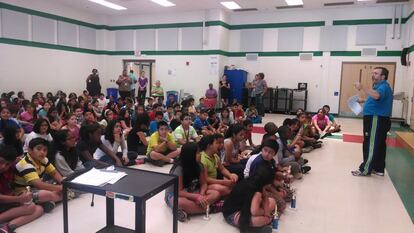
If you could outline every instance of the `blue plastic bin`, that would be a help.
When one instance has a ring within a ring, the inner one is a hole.
[[[118,89],[116,88],[107,88],[107,95],[108,97],[111,96],[113,97],[116,102],[118,98]]]
[[[174,96],[174,99],[177,104],[178,102],[178,92],[176,91],[167,91],[166,94],[166,105],[169,106],[169,96],[172,95]]]

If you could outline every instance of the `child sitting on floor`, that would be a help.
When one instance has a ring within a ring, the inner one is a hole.
[[[330,112],[330,107],[329,105],[325,105],[324,104],[323,109],[328,117],[332,124],[331,128],[332,132],[340,132],[341,130],[341,125],[336,122],[338,121],[336,121],[334,116]]]
[[[151,163],[157,166],[162,166],[169,163],[174,163],[174,159],[179,156],[180,152],[177,148],[176,143],[172,134],[168,132],[168,124],[161,120],[158,124],[158,128],[157,132],[153,133],[150,138],[147,151],[147,160]]]
[[[272,222],[276,206],[275,201],[271,196],[267,189],[272,183],[274,179],[274,173],[272,169],[266,165],[258,166],[257,172],[252,176],[242,181],[236,185],[224,203],[223,210],[223,215],[227,223],[231,225],[239,228],[241,233],[248,232],[271,232],[271,228],[269,224]]]
[[[201,163],[204,167],[203,171],[207,178],[208,188],[215,190],[219,192],[221,196],[226,196],[230,193],[232,188],[238,180],[238,176],[234,173],[230,173],[223,165],[218,155],[217,156],[219,144],[218,138],[223,136],[221,135],[217,136],[213,135],[204,136],[200,141],[199,145],[201,152]],[[217,173],[219,172],[223,175],[224,179],[217,179]]]
[[[62,201],[62,184],[63,178],[60,174],[50,162],[47,157],[49,142],[42,138],[35,138],[30,141],[28,153],[16,164],[16,172],[14,181],[15,193],[20,194],[25,193],[27,185],[33,187],[33,201],[36,203],[43,203],[43,207],[45,208],[45,212],[48,212],[55,207],[55,202]],[[42,180],[45,174],[51,177],[56,184],[47,183]]]
[[[248,109],[246,109],[245,113],[246,115],[246,119],[250,119],[251,120],[253,124],[258,123],[262,123],[262,119],[261,116],[258,115],[258,112],[254,103],[251,103]]]
[[[207,119],[208,117],[206,110],[201,110],[201,111],[198,117],[196,117],[196,118],[193,125],[198,134],[201,134],[205,136],[207,135],[211,135],[215,133],[215,129],[210,125]]]
[[[202,165],[198,161],[199,152],[197,143],[193,142],[190,142],[183,145],[180,157],[176,164],[171,169],[169,173],[179,177],[178,197],[179,195],[178,204],[178,220],[182,222],[187,221],[187,214],[200,214],[205,213],[207,206],[212,205],[210,211],[215,212],[220,211],[221,207],[221,202],[214,205],[221,197],[219,192],[213,189],[209,189],[203,169]],[[165,193],[165,200],[169,208],[173,206],[174,191],[172,186],[170,186]]]
[[[312,117],[312,123],[321,137],[321,139],[322,139],[327,136],[331,136],[333,131],[333,129],[331,129],[332,123],[326,115],[324,110],[322,109],[318,109],[317,114]]]
[[[0,231],[5,233],[14,232],[15,229],[36,219],[43,214],[43,209],[41,206],[37,205],[32,202],[33,194],[31,191],[27,190],[18,196],[14,195],[11,187],[14,177],[14,165],[17,155],[16,150],[12,147],[2,147],[0,150],[0,224]]]

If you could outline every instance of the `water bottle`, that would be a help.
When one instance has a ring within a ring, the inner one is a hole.
[[[279,221],[279,217],[276,208],[275,211],[273,215],[272,230],[272,232],[278,232]]]
[[[204,220],[209,221],[210,219],[210,214],[209,216],[210,209],[210,205],[207,205],[206,210],[205,216],[203,218]]]
[[[29,192],[27,193],[31,192],[31,187],[30,186],[26,186],[26,192]],[[32,204],[33,201],[31,199],[30,201],[23,203],[26,205],[28,205]]]
[[[291,209],[296,209],[296,195],[293,195],[291,201]]]

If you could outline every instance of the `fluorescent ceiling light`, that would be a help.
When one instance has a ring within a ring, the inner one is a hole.
[[[88,0],[90,1],[104,6],[112,9],[119,10],[125,10],[128,9],[124,7],[107,1],[105,0]]]
[[[287,5],[292,6],[299,5],[303,5],[303,1],[301,0],[285,0],[287,4]]]
[[[150,0],[153,2],[165,7],[170,7],[175,6],[175,4],[167,0]]]
[[[240,5],[239,6],[236,2],[232,1],[227,1],[223,2],[220,2],[222,5],[231,10],[239,9],[241,8]]]

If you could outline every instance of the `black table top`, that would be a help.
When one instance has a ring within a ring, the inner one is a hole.
[[[118,181],[114,184],[107,184],[103,186],[92,186],[74,183],[70,182],[72,180],[65,181],[64,184],[67,188],[77,189],[82,191],[86,191],[103,195],[108,191],[113,192],[129,195],[139,198],[148,199],[169,186],[174,184],[174,181],[176,178],[178,183],[178,178],[177,176],[161,173],[130,168],[116,167],[116,170],[119,171],[126,172],[128,175],[124,177]]]

